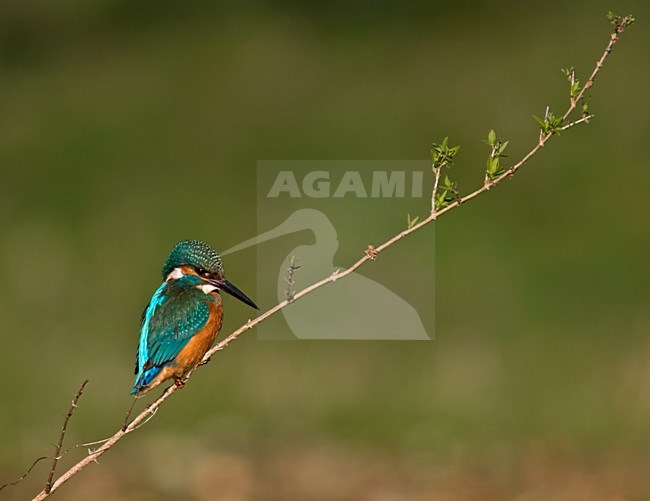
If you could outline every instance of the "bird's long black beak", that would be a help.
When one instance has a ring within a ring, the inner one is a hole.
[[[248,305],[258,310],[259,310],[256,304],[234,285],[224,278],[218,278],[214,279],[211,279],[208,281],[219,289],[224,291]]]

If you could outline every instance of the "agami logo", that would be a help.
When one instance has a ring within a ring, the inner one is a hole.
[[[348,196],[353,196],[359,198],[404,198],[407,193],[413,198],[421,198],[423,194],[423,171],[411,171],[407,179],[407,171],[372,171],[370,180],[364,180],[360,171],[346,171],[337,178],[331,179],[331,171],[318,170],[306,173],[299,182],[294,171],[279,171],[272,185],[267,194],[267,198],[276,198],[282,196],[288,196],[292,198],[299,198],[303,196],[313,198],[342,198]]]

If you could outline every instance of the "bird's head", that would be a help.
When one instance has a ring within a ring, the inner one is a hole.
[[[252,307],[258,309],[254,302],[236,287],[225,279],[224,267],[219,254],[205,242],[198,240],[185,240],[178,243],[168,255],[162,270],[163,280],[174,280],[186,275],[196,275],[204,282],[203,287],[204,292],[209,292],[215,290],[222,290]]]

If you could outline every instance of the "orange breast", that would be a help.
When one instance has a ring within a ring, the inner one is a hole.
[[[222,326],[223,310],[221,302],[221,296],[217,293],[212,294],[217,300],[210,305],[210,316],[204,328],[192,337],[179,353],[172,364],[174,372],[177,376],[181,376],[186,372],[196,366],[201,360],[216,338]]]

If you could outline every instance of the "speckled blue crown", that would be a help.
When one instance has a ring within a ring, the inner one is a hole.
[[[169,254],[162,269],[162,274],[163,280],[176,268],[180,266],[188,266],[196,270],[202,269],[212,274],[224,277],[224,270],[222,262],[218,253],[205,242],[198,240],[185,240],[178,243]]]

